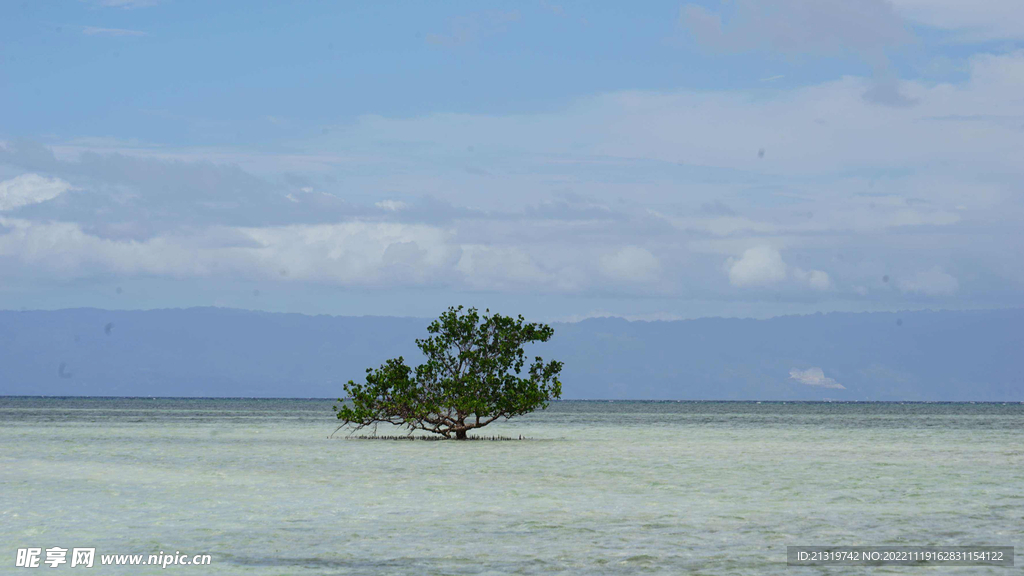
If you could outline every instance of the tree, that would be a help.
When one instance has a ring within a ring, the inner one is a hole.
[[[499,419],[507,419],[547,407],[550,400],[561,398],[561,385],[558,376],[564,364],[557,361],[546,362],[536,356],[525,374],[526,358],[524,345],[536,342],[548,342],[554,330],[545,324],[526,323],[521,315],[516,318],[494,314],[487,310],[481,316],[475,308],[451,307],[428,326],[429,337],[415,340],[427,361],[412,370],[401,357],[388,360],[378,368],[366,370],[365,383],[360,384],[350,380],[344,387],[351,400],[333,407],[343,427],[351,424],[355,430],[368,426],[386,423],[408,427],[410,432],[422,430],[459,440],[467,439],[467,431],[485,426]]]

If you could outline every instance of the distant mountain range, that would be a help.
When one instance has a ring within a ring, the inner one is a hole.
[[[643,322],[604,318],[555,325],[554,340],[529,352],[564,361],[564,399],[620,399],[1002,401],[1024,401],[1024,310],[1015,310],[821,314],[757,320],[712,318],[694,320]],[[210,396],[337,397],[345,380],[361,379],[366,369],[400,354],[413,364],[421,360],[412,340],[425,334],[428,319],[314,316],[209,308],[138,311],[72,309],[53,311],[0,311],[0,395]]]

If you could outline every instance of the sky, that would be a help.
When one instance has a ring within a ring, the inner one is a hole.
[[[733,0],[722,2],[298,2],[146,0],[14,1],[0,8],[0,309],[224,307],[322,314],[432,317],[454,303],[559,321],[606,315],[648,320],[720,316],[765,318],[785,314],[839,311],[1024,307],[1024,3],[1016,0]]]

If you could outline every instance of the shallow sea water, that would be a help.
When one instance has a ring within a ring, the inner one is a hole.
[[[897,404],[654,402],[556,402],[547,410],[485,429],[485,433],[528,438],[521,441],[431,442],[346,439],[344,431],[334,435],[330,400],[0,398],[0,573],[13,573],[17,547],[95,547],[98,554],[211,553],[210,567],[38,568],[46,573],[125,574],[681,574],[1020,573],[1022,568],[897,567],[786,568],[786,545],[1012,545],[1024,551],[1024,404]]]

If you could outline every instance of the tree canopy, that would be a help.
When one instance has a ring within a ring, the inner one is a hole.
[[[512,418],[547,406],[550,400],[561,398],[561,383],[558,378],[563,364],[557,361],[546,362],[538,355],[528,367],[524,346],[536,342],[546,342],[553,336],[553,329],[545,324],[527,323],[521,315],[516,318],[459,307],[451,307],[428,326],[429,337],[415,340],[427,361],[412,370],[401,357],[388,360],[378,368],[366,370],[365,383],[348,382],[344,388],[349,397],[348,401],[341,399],[334,409],[343,426],[350,425],[356,429],[386,423],[438,434],[448,438],[467,439],[467,431],[485,426],[497,420]]]

